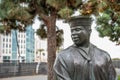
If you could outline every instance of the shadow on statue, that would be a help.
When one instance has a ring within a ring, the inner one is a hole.
[[[75,16],[77,17],[73,17],[69,20],[69,24],[71,29],[71,37],[74,43],[74,44],[70,46],[66,49],[65,49],[58,54],[55,61],[54,65],[53,69],[54,67],[55,80],[117,80],[116,75],[115,69],[114,69],[110,55],[106,52],[98,48],[94,45],[90,43],[90,39],[91,29],[92,19],[90,17],[86,16]]]

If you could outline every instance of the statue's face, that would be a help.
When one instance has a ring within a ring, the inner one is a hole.
[[[87,30],[82,26],[74,26],[76,27],[71,27],[71,36],[73,41],[77,46],[81,46],[85,44],[86,44],[87,41],[89,41],[90,32]]]

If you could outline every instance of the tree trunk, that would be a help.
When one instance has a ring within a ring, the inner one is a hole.
[[[48,48],[47,47],[48,51],[48,80],[54,80],[53,73],[53,66],[56,56],[56,25],[55,27],[56,22],[56,18],[54,17],[50,17],[47,27],[47,42],[48,40],[47,44]]]

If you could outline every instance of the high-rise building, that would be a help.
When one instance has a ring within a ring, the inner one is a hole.
[[[34,29],[32,29],[32,25],[28,25],[30,26],[26,27],[26,31],[24,32],[20,32],[17,30],[12,30],[10,34],[6,35],[7,34],[0,34],[0,62],[15,62],[19,60],[21,61],[19,62],[34,62],[34,49],[35,51],[34,46],[35,43],[33,42],[35,41],[34,36]]]
[[[32,25],[31,27],[27,27],[26,32],[26,62],[34,62],[34,56],[35,48],[35,44],[34,46],[35,42],[34,33],[35,33],[33,29],[32,30]]]

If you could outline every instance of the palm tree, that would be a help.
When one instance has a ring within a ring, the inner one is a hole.
[[[39,49],[36,52],[39,53],[39,61],[36,67],[36,73],[38,74],[38,69],[39,69],[39,66],[41,62],[41,52],[43,52],[44,51],[44,49]],[[40,52],[40,53],[39,53]]]
[[[41,52],[39,54],[39,62],[41,62],[41,53],[45,50],[43,49],[38,49],[37,52]]]

